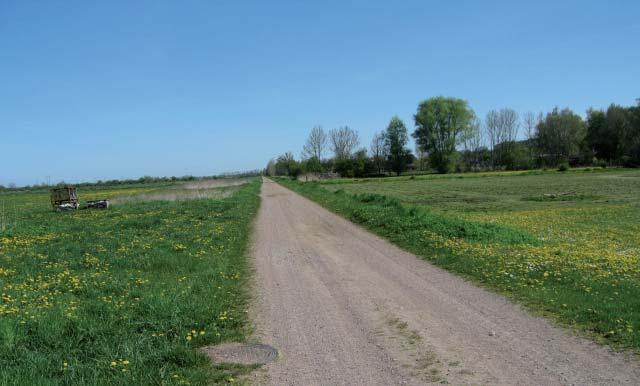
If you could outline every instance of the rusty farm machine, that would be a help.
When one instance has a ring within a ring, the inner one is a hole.
[[[65,186],[51,189],[51,204],[54,209],[60,211],[71,210],[75,210],[80,208],[77,191],[77,188],[73,186]],[[97,200],[87,201],[86,205],[81,208],[94,208],[105,209],[110,206],[109,200]]]

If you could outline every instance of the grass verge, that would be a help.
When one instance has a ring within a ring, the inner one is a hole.
[[[61,213],[45,210],[46,193],[2,196],[17,204],[21,220],[15,230],[0,236],[0,286],[3,292],[0,313],[0,385],[67,385],[220,384],[231,383],[245,368],[234,366],[213,367],[206,357],[198,352],[197,347],[227,341],[243,341],[246,333],[247,275],[246,247],[252,221],[258,209],[260,182],[254,181],[243,186],[230,197],[218,200],[208,199],[171,202],[162,201],[125,203],[104,211],[89,210]]]

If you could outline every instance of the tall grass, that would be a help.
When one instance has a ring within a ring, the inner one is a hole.
[[[10,236],[0,236],[0,282],[3,300],[0,305],[0,385],[134,385],[231,383],[234,376],[243,369],[231,367],[214,367],[196,348],[200,346],[225,341],[243,341],[246,331],[246,282],[248,273],[245,255],[250,226],[259,204],[259,181],[240,187],[232,196],[217,200],[209,199],[172,202],[136,202],[115,206],[105,211],[53,212],[40,203],[47,195],[14,196],[22,201],[23,225]]]
[[[18,224],[18,218],[16,208],[14,204],[10,209],[4,200],[0,200],[0,235],[7,234],[13,231],[17,228]]]

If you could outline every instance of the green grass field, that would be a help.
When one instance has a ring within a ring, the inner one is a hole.
[[[533,309],[616,347],[640,349],[640,170],[609,169],[587,170],[564,172],[515,172],[329,181],[321,183],[301,183],[284,180],[280,182],[348,218],[365,226],[405,248],[445,268],[454,271],[518,300]]]
[[[3,290],[0,311],[0,385],[97,385],[190,384],[233,383],[236,376],[248,369],[237,367],[216,367],[196,349],[203,345],[227,341],[242,341],[246,335],[247,269],[245,250],[252,221],[259,205],[259,180],[239,186],[223,188],[219,197],[181,201],[159,201],[127,200],[107,210],[82,210],[58,213],[51,210],[47,191],[5,192],[0,194],[4,230],[0,235],[0,286]],[[171,186],[133,185],[101,190],[79,189],[80,199],[135,197],[143,193],[160,192]]]

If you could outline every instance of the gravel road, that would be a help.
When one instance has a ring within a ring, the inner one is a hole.
[[[250,314],[255,322],[256,340],[272,345],[280,351],[280,357],[255,376],[253,383],[279,385],[408,385],[448,383],[458,385],[631,385],[640,383],[640,361],[607,349],[531,315],[504,298],[467,282],[404,251],[266,178],[262,188],[262,204],[257,220],[252,252],[255,269],[256,298]]]

